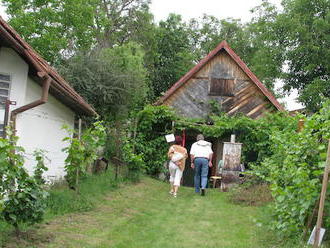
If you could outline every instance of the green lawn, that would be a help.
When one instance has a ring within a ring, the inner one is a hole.
[[[262,208],[233,205],[227,199],[227,194],[216,190],[208,190],[205,198],[195,194],[192,188],[181,187],[177,198],[171,197],[168,193],[169,184],[145,177],[138,185],[127,184],[105,194],[103,202],[98,202],[96,208],[87,212],[68,214],[56,217],[49,221],[38,226],[27,233],[24,241],[18,242],[13,238],[5,247],[87,247],[146,248],[208,248],[219,247],[224,248],[287,247],[282,244],[270,244],[269,239],[273,236],[258,221]]]

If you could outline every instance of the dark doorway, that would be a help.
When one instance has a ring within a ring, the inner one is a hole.
[[[188,157],[186,160],[185,171],[184,169],[182,180],[183,180],[182,185],[184,186],[193,187],[194,185],[194,171],[191,167],[191,162],[190,155],[189,153],[192,145],[195,141],[195,140],[188,136],[186,140],[186,144],[185,148],[186,148],[188,153]]]

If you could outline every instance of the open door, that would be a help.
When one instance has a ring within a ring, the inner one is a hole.
[[[185,186],[190,187],[194,187],[194,176],[195,172],[194,171],[191,167],[190,152],[191,147],[194,142],[196,142],[196,136],[187,136],[186,140],[186,144],[185,148],[187,149],[189,156],[186,160],[186,164],[184,173],[183,174],[182,185]],[[212,149],[214,153],[212,161],[213,165],[213,167],[209,169],[208,177],[215,175],[219,159],[221,159],[221,155],[220,157],[219,154],[220,150],[222,155],[221,143],[219,141],[205,138],[207,139],[204,140],[212,142]]]

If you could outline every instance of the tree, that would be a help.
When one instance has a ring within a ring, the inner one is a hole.
[[[130,39],[143,40],[143,30],[149,28],[148,23],[151,22],[152,16],[148,11],[149,0],[64,0],[60,1],[54,0],[3,0],[10,18],[9,22],[18,32],[27,41],[49,62],[53,64],[59,63],[62,59],[72,55],[78,51],[84,50],[85,51],[97,47],[100,49],[111,47],[125,43]]]
[[[223,40],[225,40],[229,43],[231,47],[243,57],[248,60],[250,55],[253,50],[251,47],[251,38],[248,30],[245,25],[241,23],[239,19],[234,19],[230,18],[226,19],[219,19],[213,16],[208,15],[204,15],[201,19],[191,19],[189,23],[190,30],[191,34],[191,39],[197,55],[197,59],[199,60],[206,56],[210,52]]]
[[[49,62],[54,63],[61,59],[63,53],[69,54],[79,49],[86,49],[90,47],[93,42],[94,31],[92,26],[94,15],[92,7],[88,4],[90,1],[79,0],[75,1],[65,0],[61,1],[53,0],[42,1],[30,0],[25,1],[21,0],[3,0],[4,3],[7,8],[7,12],[9,15],[9,22],[22,37]]]
[[[95,109],[108,126],[108,129],[105,156],[114,155],[118,158],[121,158],[121,145],[125,130],[126,120],[132,110],[138,110],[145,104],[148,88],[146,77],[147,73],[143,63],[144,54],[140,46],[135,43],[128,43],[124,45],[100,50],[93,53],[74,56],[59,67],[59,70],[75,89],[78,93],[84,97]],[[86,152],[86,148],[81,142],[76,139],[72,139],[72,145],[67,150],[69,155],[66,161],[67,164],[66,169],[68,173],[67,178],[71,186],[78,177],[76,175],[77,171],[82,173],[86,164],[81,162],[84,158],[83,154]]]
[[[179,15],[170,14],[166,21],[161,21],[155,31],[155,35],[156,51],[153,55],[151,64],[149,68],[150,78],[154,94],[154,97],[157,97],[167,90],[182,76],[193,66],[193,60],[194,56],[191,51],[188,28]]]
[[[103,48],[113,47],[115,45],[121,45],[129,41],[139,41],[144,40],[144,33],[150,29],[153,16],[149,12],[149,8],[150,0],[92,0],[91,6],[95,6],[95,24],[97,45]]]
[[[317,0],[313,1],[303,0],[287,0],[283,2],[284,8],[284,12],[278,16],[277,21],[280,27],[284,32],[282,39],[287,42],[287,50],[285,55],[288,62],[288,71],[285,78],[285,87],[289,90],[293,88],[298,90],[300,94],[300,99],[310,110],[315,111],[321,107],[322,95],[328,98],[330,97],[330,63],[329,65],[330,57],[330,2],[327,0]],[[315,90],[316,88],[323,91]]]
[[[286,0],[282,2],[283,8],[283,12],[277,13],[266,0],[263,4],[263,12],[259,12],[259,16],[253,24],[257,41],[263,43],[263,51],[270,51],[259,57],[265,60],[273,60],[276,67],[270,70],[270,74],[274,75],[278,74],[284,81],[284,89],[288,91],[292,89],[298,89],[300,95],[300,99],[310,111],[317,111],[324,101],[323,99],[330,97],[330,67],[329,63],[330,57],[330,49],[329,45],[330,39],[330,2],[327,0]],[[283,67],[282,74],[279,70]],[[259,67],[263,65],[263,63],[259,63]]]
[[[276,19],[278,15],[278,11],[274,5],[264,0],[263,3],[251,10],[254,15],[251,22],[248,25],[248,29],[252,38],[251,39],[251,45],[254,49],[254,53],[249,62],[251,70],[255,72],[259,79],[261,79],[268,88],[273,89],[276,79],[283,78],[282,70],[282,66],[284,62],[284,52],[286,48],[285,45],[280,42],[281,33],[277,32],[278,26],[276,23]]]
[[[145,100],[148,89],[146,82],[146,71],[143,65],[143,58],[144,54],[140,46],[135,43],[128,43],[128,44],[110,49],[103,49],[95,53],[83,54],[76,55],[68,60],[59,67],[59,71],[74,88],[77,92],[87,100],[105,120],[111,120],[117,118],[121,118],[129,113],[129,111],[141,105]]]

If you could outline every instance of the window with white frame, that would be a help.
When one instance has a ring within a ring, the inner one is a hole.
[[[5,118],[6,104],[5,104],[7,99],[9,98],[11,82],[11,76],[7,74],[1,73],[0,74],[0,136],[3,137],[4,135]]]

